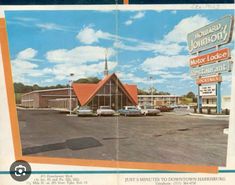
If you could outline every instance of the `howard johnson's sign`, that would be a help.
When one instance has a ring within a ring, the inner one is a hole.
[[[208,65],[200,66],[202,67],[191,68],[190,72],[192,77],[206,76],[213,75],[218,73],[222,73],[229,72],[232,70],[232,61],[224,61],[222,62],[216,63]]]
[[[187,38],[189,51],[191,54],[202,51],[221,45],[226,44],[230,42],[232,37],[232,32],[231,32],[233,24],[233,17],[231,16],[227,16],[208,25],[188,34]]]
[[[202,114],[202,97],[213,96],[217,96],[216,105],[216,109],[217,113],[221,113],[221,90],[222,74],[226,72],[230,72],[232,69],[232,64],[230,52],[230,48],[220,48],[220,46],[227,44],[232,40],[233,26],[234,19],[233,16],[226,16],[208,25],[198,29],[188,34],[187,36],[189,52],[193,56],[190,60],[190,73],[192,77],[196,78],[196,82],[198,86],[198,98],[197,102],[198,106],[198,111]],[[205,85],[206,84],[212,84],[210,85]]]

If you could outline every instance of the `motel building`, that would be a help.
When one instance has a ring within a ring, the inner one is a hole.
[[[180,100],[181,96],[175,95],[138,95],[138,103],[140,106],[147,105],[154,105],[155,107],[158,106],[163,106],[176,105],[180,104]]]
[[[217,100],[216,96],[204,96],[202,99],[202,108],[210,108],[214,109],[214,113],[215,112],[217,104]],[[222,96],[222,103],[221,101],[222,105],[221,103],[222,110],[226,110],[226,109],[230,110],[231,97],[229,96]]]
[[[113,109],[116,110],[120,109],[124,106],[138,105],[137,86],[133,84],[123,84],[119,79],[115,73],[108,74],[107,60],[105,60],[105,64],[104,77],[102,80],[95,84],[79,83],[72,83],[72,109],[78,106],[90,106],[93,110],[97,110],[101,106],[109,106]],[[46,108],[65,109],[69,110],[70,100],[70,88],[62,88],[58,89],[39,90],[30,92],[22,95],[21,102],[21,106],[25,107],[34,108]]]

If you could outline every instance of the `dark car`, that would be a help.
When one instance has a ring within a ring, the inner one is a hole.
[[[158,109],[162,112],[169,112],[174,110],[174,108],[173,107],[163,106],[159,106]]]

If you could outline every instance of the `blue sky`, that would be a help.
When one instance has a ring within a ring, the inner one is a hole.
[[[116,26],[116,11],[89,11],[6,11],[6,16],[13,76],[14,82],[21,82],[27,84],[38,84],[42,86],[61,84],[67,84],[69,80],[69,74],[74,73],[74,79],[92,76],[103,77],[105,48],[108,48],[108,63],[110,72],[115,72],[124,83],[137,84],[139,88],[147,89],[151,86],[149,76],[153,77],[152,84],[160,91],[166,91],[172,94],[183,95],[190,91],[196,92],[195,79],[190,78],[189,69],[189,56],[187,48],[186,37],[187,33],[206,25],[228,14],[233,15],[233,10],[182,10],[174,11],[170,10],[158,11],[153,10],[141,11],[118,11],[118,26]],[[231,74],[223,74],[222,95],[230,95],[231,81]],[[228,44],[231,49],[234,55],[234,44]]]

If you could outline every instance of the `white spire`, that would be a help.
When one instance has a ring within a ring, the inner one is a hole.
[[[109,72],[108,71],[108,63],[107,58],[108,50],[106,47],[105,52],[105,63],[104,76],[107,76]]]

